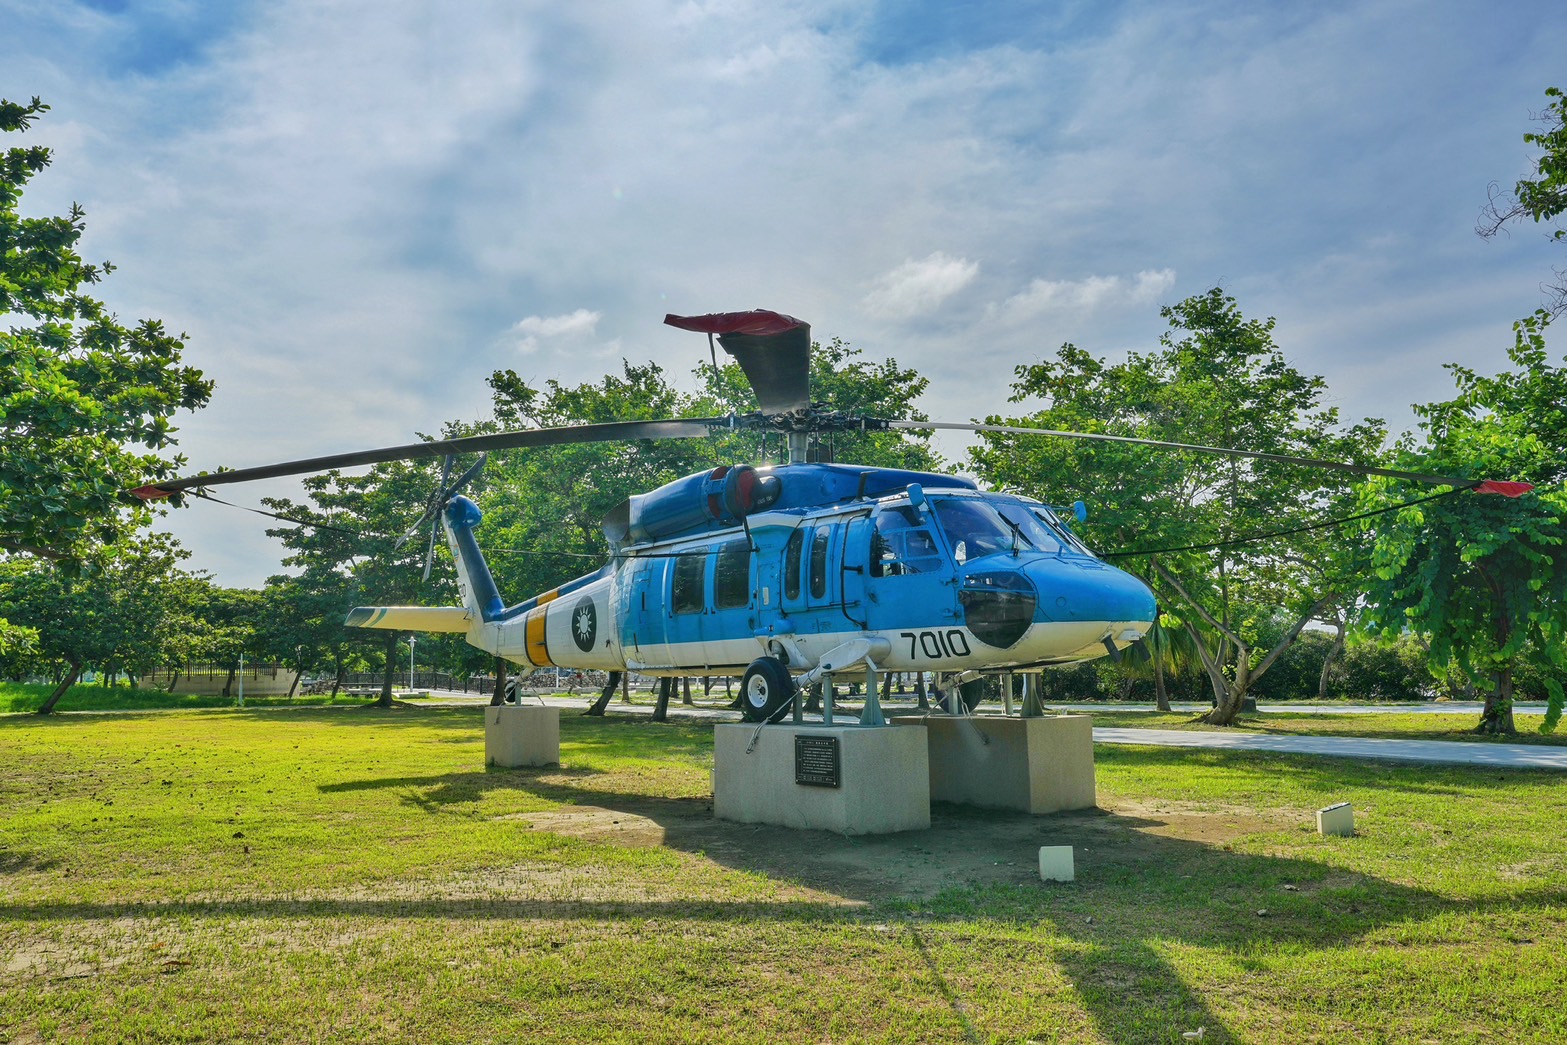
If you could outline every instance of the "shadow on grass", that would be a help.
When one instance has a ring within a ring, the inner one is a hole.
[[[1452,913],[1478,913],[1567,902],[1567,889],[1460,902],[1311,859],[1235,853],[1218,844],[1173,836],[1170,820],[1095,811],[1036,817],[1020,813],[935,804],[929,831],[863,837],[716,821],[707,800],[663,798],[591,787],[597,771],[544,768],[354,781],[322,788],[348,792],[384,787],[416,789],[407,801],[434,811],[447,804],[471,802],[487,789],[514,789],[565,807],[547,813],[546,830],[605,845],[636,844],[626,826],[644,822],[657,826],[642,842],[701,856],[721,866],[829,894],[852,904],[718,902],[548,903],[501,901],[496,909],[540,917],[583,918],[612,913],[704,919],[835,920],[863,918],[859,905],[868,905],[875,918],[903,923],[915,954],[969,1036],[977,1034],[961,999],[966,967],[942,964],[937,925],[974,922],[992,925],[1049,924],[1063,941],[1051,947],[1052,957],[1108,1040],[1150,1040],[1170,1035],[1171,1028],[1206,1027],[1211,1042],[1231,1039],[1221,1019],[1164,954],[1171,944],[1225,951],[1234,961],[1279,947],[1341,948],[1359,946],[1378,929]],[[1286,771],[1311,788],[1375,787],[1442,793],[1447,778],[1472,792],[1496,774],[1460,767],[1364,766],[1299,757],[1225,753],[1218,755],[1231,773],[1275,776]],[[1041,884],[1034,861],[1040,844],[1075,846],[1080,880],[1070,885]],[[1187,752],[1119,750],[1104,760],[1133,764],[1186,760]]]

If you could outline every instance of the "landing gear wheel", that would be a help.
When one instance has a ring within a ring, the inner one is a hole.
[[[790,704],[795,691],[795,685],[786,667],[775,657],[762,657],[753,662],[747,669],[741,680],[741,708],[744,720],[750,722],[771,722],[776,720]]]

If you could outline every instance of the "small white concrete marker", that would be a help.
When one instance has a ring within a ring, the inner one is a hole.
[[[1042,846],[1039,851],[1039,865],[1041,878],[1046,881],[1070,882],[1075,880],[1073,846]]]
[[[1343,802],[1321,809],[1317,813],[1317,826],[1320,835],[1352,836],[1355,834],[1353,812],[1351,803]]]

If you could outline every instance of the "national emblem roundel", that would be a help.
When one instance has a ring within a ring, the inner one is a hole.
[[[584,652],[591,652],[595,646],[597,634],[597,623],[595,606],[591,597],[585,596],[579,600],[572,613],[571,622],[572,638],[579,649]]]

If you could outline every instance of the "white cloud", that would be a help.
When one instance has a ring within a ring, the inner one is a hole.
[[[1558,0],[1517,0],[1480,21],[1458,0],[1356,0],[1287,9],[1210,0],[1124,5],[1061,5],[1045,16],[978,14],[900,51],[900,27],[920,27],[925,11],[839,0],[655,0],[629,5],[562,5],[553,0],[237,1],[233,5],[1,3],[0,96],[43,96],[55,108],[28,137],[56,148],[55,165],[29,185],[24,210],[57,214],[79,199],[89,210],[83,254],[120,266],[98,291],[124,317],[156,316],[193,335],[187,359],[219,380],[213,407],[182,423],[182,451],[201,469],[398,442],[487,408],[486,375],[526,350],[530,378],[591,381],[625,358],[658,362],[678,382],[707,354],[703,339],[659,326],[661,315],[774,307],[932,378],[929,411],[954,419],[1003,410],[1010,368],[1067,339],[1099,354],[1152,345],[1163,325],[1154,306],[1217,284],[1234,292],[1247,316],[1279,316],[1279,344],[1329,383],[1348,414],[1385,414],[1386,384],[1357,375],[1368,346],[1398,359],[1427,344],[1433,374],[1448,357],[1485,370],[1504,364],[1510,320],[1531,310],[1560,248],[1529,235],[1483,244],[1470,231],[1487,183],[1524,175],[1522,135],[1567,50]],[[204,567],[236,543],[237,520],[207,505],[170,516]],[[188,47],[168,50],[167,22],[186,24],[186,9],[234,11]],[[1476,333],[1471,346],[1410,332],[1426,293],[1445,304],[1438,326]],[[257,583],[278,566],[271,560],[222,570],[224,583]],[[1342,318],[1388,315],[1370,331]]]
[[[949,297],[971,283],[979,273],[979,263],[963,258],[954,258],[936,251],[920,261],[908,260],[877,279],[864,299],[864,306],[870,314],[881,317],[896,317],[922,315],[935,310]]]
[[[1092,275],[1079,280],[1056,280],[1036,279],[1023,291],[992,307],[998,318],[1013,323],[1056,313],[1086,313],[1110,307],[1146,306],[1155,304],[1175,286],[1174,269],[1141,270],[1129,279],[1118,275],[1106,276]]]
[[[544,339],[577,338],[593,333],[602,316],[600,312],[579,308],[570,313],[548,317],[533,315],[520,320],[511,327],[509,333],[517,350],[527,355],[537,350]]]

